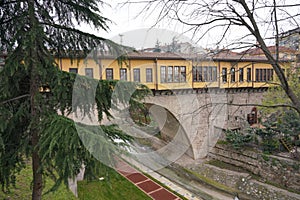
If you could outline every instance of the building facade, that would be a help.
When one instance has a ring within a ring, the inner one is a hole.
[[[295,51],[296,59],[296,65],[299,69],[300,65],[300,28],[295,28],[297,29],[294,29],[281,33],[278,38],[279,38],[279,45],[282,46],[290,48],[294,50]]]
[[[245,55],[243,56],[235,54],[229,55],[224,55],[220,54],[209,58],[205,56],[155,52],[134,52],[128,54],[125,60],[120,60],[111,56],[100,56],[96,59],[92,58],[83,58],[71,61],[69,58],[62,58],[57,62],[62,70],[88,76],[97,79],[104,79],[122,80],[139,82],[146,85],[151,89],[155,91],[168,90],[189,89],[200,90],[208,88],[254,88],[269,87],[276,79],[272,66],[268,63],[266,58],[262,56]],[[291,58],[284,57],[279,61],[286,74],[291,66]]]

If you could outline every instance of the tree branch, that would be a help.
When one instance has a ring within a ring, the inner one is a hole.
[[[11,99],[0,102],[0,106],[1,105],[17,100],[27,97],[31,96],[28,94],[24,94],[26,95],[22,95]]]

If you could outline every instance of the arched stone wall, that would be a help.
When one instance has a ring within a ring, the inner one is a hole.
[[[246,90],[238,91],[234,90],[230,91],[226,90],[212,90],[202,93],[193,93],[195,92],[166,95],[159,95],[146,98],[144,102],[162,107],[172,114],[180,123],[183,130],[186,134],[191,148],[188,149],[186,153],[194,159],[202,158],[206,157],[209,151],[214,147],[221,135],[222,130],[236,126],[239,122],[239,120],[246,120],[246,116],[251,110],[254,104],[260,104],[263,98],[264,90],[252,90],[250,91]],[[163,121],[160,123],[164,124],[166,122]]]
[[[151,117],[151,118],[157,125],[159,129],[159,131],[163,140],[167,142],[172,142],[177,145],[175,146],[180,146],[182,147],[178,149],[184,150],[184,152],[178,152],[178,155],[183,155],[181,154],[185,153],[192,157],[194,156],[193,150],[191,146],[191,142],[189,137],[181,123],[168,108],[162,106],[157,104],[147,103],[146,104],[149,109],[149,113]]]

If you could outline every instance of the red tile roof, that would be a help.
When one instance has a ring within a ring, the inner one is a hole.
[[[242,52],[241,53],[241,54],[256,55],[263,55],[264,53],[261,48],[255,48],[253,49],[249,49]],[[290,53],[292,54],[296,52],[296,51],[290,48],[283,46],[279,46],[278,48],[279,52],[284,53]],[[271,53],[275,53],[276,51],[276,46],[269,46],[268,48]]]

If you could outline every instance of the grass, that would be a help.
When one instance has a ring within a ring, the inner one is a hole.
[[[80,199],[89,200],[110,200],[114,199],[131,200],[150,200],[151,198],[149,197],[126,179],[110,168],[109,173],[110,180],[105,181],[82,181],[78,182],[78,194],[79,198],[76,198],[70,190],[66,186],[62,184],[57,191],[53,192],[43,195],[43,200],[76,200]],[[20,172],[17,176],[16,187],[11,187],[9,192],[5,193],[0,190],[0,200],[27,200],[31,199],[31,187],[30,187],[32,180],[32,169],[30,165],[26,165],[28,166]],[[48,190],[53,186],[54,182],[50,178],[46,178],[45,182],[46,185],[43,191],[44,193]]]
[[[31,199],[31,191],[32,173],[32,169],[29,164],[25,169],[24,169],[17,175],[16,180],[16,187],[11,187],[9,192],[5,193],[1,191],[0,192],[0,199],[11,200],[26,200]],[[67,189],[65,185],[61,185],[57,191],[48,193],[48,194],[43,195],[43,200],[67,200],[65,199],[72,200],[76,200],[75,196],[73,195],[71,191]],[[45,181],[45,187],[43,191],[45,192],[49,190],[54,184],[54,182],[49,178],[48,177]]]
[[[78,182],[78,193],[79,199],[88,200],[110,200],[114,199],[131,200],[150,200],[152,199],[122,176],[112,169],[109,170],[99,174],[99,177],[106,177],[108,172],[109,181],[105,179],[101,181],[100,180],[86,181],[86,180]]]
[[[196,177],[204,183],[205,183],[210,186],[219,190],[223,191],[227,193],[234,194],[237,192],[235,189],[228,187],[227,186],[213,180],[197,173],[197,172],[184,168],[184,171]]]
[[[225,169],[238,172],[247,173],[251,173],[248,170],[244,169],[241,167],[240,167],[227,163],[217,160],[211,160],[205,163],[218,167],[222,169]]]

